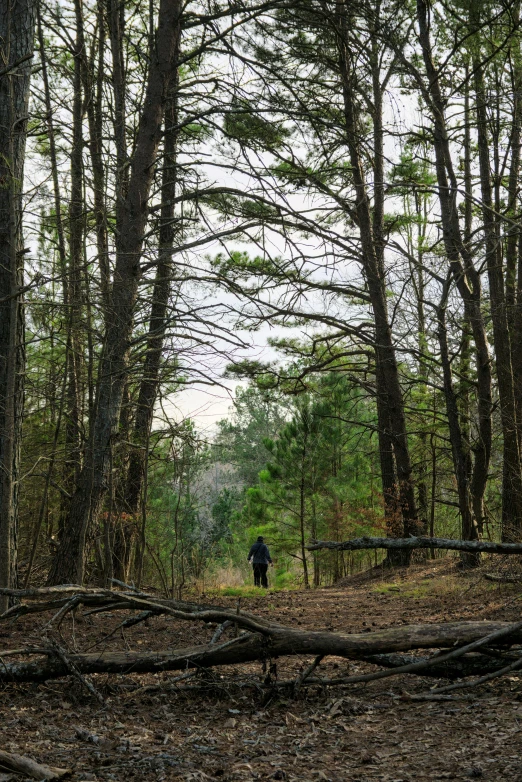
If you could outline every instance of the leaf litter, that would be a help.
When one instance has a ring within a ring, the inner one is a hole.
[[[420,702],[411,698],[434,687],[434,679],[404,675],[363,686],[325,688],[318,686],[302,688],[295,699],[287,691],[260,689],[269,669],[272,680],[294,678],[312,662],[307,658],[272,660],[263,672],[260,663],[197,673],[194,679],[173,682],[170,674],[92,676],[92,681],[107,701],[104,708],[72,677],[43,684],[2,686],[0,705],[0,745],[5,751],[24,755],[49,766],[73,768],[71,779],[80,781],[237,782],[244,780],[287,780],[291,782],[402,782],[481,779],[487,782],[522,782],[522,675],[506,677],[446,701]],[[332,628],[349,632],[379,629],[402,623],[449,621],[469,618],[514,621],[519,618],[519,585],[488,584],[477,574],[459,574],[448,559],[418,565],[393,575],[375,573],[351,578],[336,588],[270,593],[265,597],[243,598],[243,609],[289,624],[299,621],[305,629]],[[108,638],[112,628],[122,620],[117,611],[111,616],[70,617],[62,624],[60,642],[69,649],[84,649],[98,642],[100,652],[128,646],[159,650],[208,641],[216,628],[157,617]],[[18,648],[37,637],[37,621],[27,617],[0,629],[2,647]],[[326,678],[374,670],[374,666],[331,657],[322,660],[315,673]],[[205,596],[201,599],[235,607],[235,599]],[[0,781],[12,782],[23,778],[0,770]]]

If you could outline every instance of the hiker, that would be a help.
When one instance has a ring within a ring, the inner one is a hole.
[[[252,563],[254,576],[254,583],[256,587],[261,586],[268,589],[267,571],[269,563],[273,564],[268,548],[264,541],[263,537],[259,536],[251,548],[248,557],[248,561]]]

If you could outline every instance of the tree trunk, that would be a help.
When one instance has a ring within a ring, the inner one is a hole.
[[[486,106],[487,101],[481,57],[478,41],[472,41],[473,77],[475,92],[480,179],[482,200],[482,216],[489,284],[497,376],[503,437],[502,528],[503,540],[518,539],[522,530],[522,473],[516,415],[514,377],[511,356],[511,339],[507,314],[501,247],[500,227],[495,212],[491,179],[490,144]],[[470,7],[470,28],[478,31],[480,22],[480,7],[473,3]]]
[[[147,219],[148,198],[153,178],[153,170],[160,139],[165,102],[173,75],[180,17],[180,2],[169,0],[161,0],[155,39],[151,46],[149,75],[131,170],[127,195],[122,201],[120,221],[118,226],[115,274],[110,296],[110,309],[100,364],[98,389],[95,407],[95,415],[85,461],[71,505],[65,529],[49,575],[49,583],[83,582],[84,576],[85,543],[91,522],[98,518],[107,489],[107,480],[112,442],[117,433],[122,397],[128,371],[128,355],[134,320],[134,312],[140,276],[140,261]]]
[[[69,212],[69,256],[65,271],[64,290],[64,301],[67,320],[67,344],[68,354],[67,371],[68,375],[67,386],[65,424],[65,445],[63,479],[63,485],[67,494],[72,496],[78,481],[81,467],[82,435],[82,417],[81,367],[83,363],[82,326],[82,285],[81,280],[83,261],[83,222],[84,218],[83,189],[83,118],[82,63],[85,46],[83,31],[83,19],[79,0],[75,0],[76,39],[73,59],[74,65],[73,86],[71,169],[71,188]],[[59,532],[60,537],[69,511],[69,498],[62,493]]]
[[[32,0],[12,0],[0,4],[0,42],[2,68],[4,72],[0,78],[0,356],[0,586],[14,585],[16,581],[16,564],[18,501],[18,485],[23,402],[24,350],[24,320],[23,301],[19,291],[23,284],[22,192],[31,65],[34,42],[35,4]],[[0,597],[0,610],[7,608],[7,598]]]
[[[402,515],[404,535],[417,532],[417,512],[411,462],[409,453],[403,400],[393,340],[388,316],[382,254],[376,249],[372,223],[371,209],[365,181],[359,146],[359,131],[357,125],[357,113],[354,95],[354,76],[350,64],[348,38],[348,13],[344,2],[338,4],[339,10],[337,24],[339,63],[342,81],[346,137],[356,194],[356,210],[361,241],[362,261],[375,321],[375,356],[377,377],[382,379],[383,392],[382,396],[392,440],[398,484],[397,490]]]
[[[473,264],[468,247],[463,242],[459,223],[458,200],[458,183],[454,172],[444,113],[445,105],[440,85],[439,72],[433,63],[429,32],[428,9],[425,0],[417,0],[417,16],[420,42],[427,76],[427,84],[419,84],[433,117],[433,142],[436,160],[436,170],[444,246],[458,290],[464,304],[466,317],[471,327],[475,344],[478,399],[478,431],[477,442],[474,449],[475,459],[472,481],[473,512],[480,532],[482,528],[484,516],[484,495],[487,481],[492,441],[492,383],[488,339],[481,308],[481,289],[480,278]]]
[[[299,492],[300,496],[299,505],[300,544],[301,554],[303,568],[304,586],[306,590],[310,588],[308,569],[308,564],[306,556],[305,531],[305,509],[306,505],[305,500],[305,478],[304,474],[305,468],[305,459],[303,458],[302,462],[300,488]]]
[[[316,541],[306,547],[310,551],[315,551],[320,549],[337,550],[348,550],[399,549],[409,550],[430,548],[474,553],[479,552],[507,555],[522,555],[522,544],[516,543],[496,543],[491,541],[475,540],[458,540],[442,538],[412,537],[400,539],[396,538],[368,537],[357,538],[339,543],[332,541]]]
[[[511,160],[509,172],[507,215],[511,222],[507,227],[506,254],[506,302],[507,314],[510,331],[516,412],[516,425],[520,452],[522,457],[522,340],[518,337],[522,332],[522,228],[519,198],[520,176],[520,152],[522,133],[522,53],[521,48],[522,38],[518,28],[513,36],[510,50],[512,57],[513,106],[512,129],[510,142]],[[520,21],[520,1],[514,3],[512,14],[514,24],[518,25]]]
[[[162,353],[168,321],[168,309],[171,287],[172,265],[175,233],[174,222],[174,203],[177,175],[176,163],[178,132],[177,92],[178,88],[177,69],[176,65],[174,84],[166,107],[162,181],[162,198],[159,233],[158,263],[153,291],[146,350],[142,377],[139,390],[133,436],[133,447],[130,453],[125,495],[125,511],[134,516],[138,514],[146,464],[145,452],[150,434],[159,385]],[[132,522],[118,527],[115,541],[114,564],[115,578],[126,582],[129,574],[136,527],[136,523]],[[179,53],[179,34],[175,60],[177,61]]]
[[[457,483],[458,498],[462,529],[462,539],[467,540],[475,540],[479,537],[476,521],[473,516],[470,487],[470,480],[472,468],[470,455],[463,438],[460,424],[457,399],[453,385],[445,319],[446,303],[448,291],[448,285],[443,294],[443,298],[438,308],[438,335],[443,373],[444,391],[454,469]],[[480,561],[480,555],[467,553],[462,555],[463,563],[467,566],[477,566]]]
[[[105,172],[102,155],[103,147],[103,125],[102,106],[105,46],[105,18],[102,0],[98,0],[99,7],[97,17],[99,32],[97,74],[95,79],[89,63],[85,46],[82,50],[82,74],[85,99],[85,109],[87,116],[89,132],[88,144],[92,166],[92,183],[96,229],[96,241],[101,287],[105,319],[108,313],[110,286],[110,276],[105,198]]]
[[[380,275],[384,281],[384,201],[385,195],[384,176],[384,150],[383,103],[381,79],[380,55],[377,37],[374,30],[371,59],[372,75],[373,107],[372,117],[373,129],[373,158],[374,198],[372,218],[373,241]],[[384,375],[380,364],[376,361],[376,403],[379,429],[378,436],[385,523],[388,535],[394,536],[402,534],[403,524],[398,495],[398,482],[393,447],[392,428]],[[374,14],[374,24],[378,30],[380,13],[380,3],[376,3]],[[402,564],[398,561],[393,561],[394,552],[388,560],[388,564],[392,566]]]

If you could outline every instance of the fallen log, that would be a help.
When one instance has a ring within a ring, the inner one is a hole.
[[[51,780],[60,779],[72,773],[70,769],[61,769],[40,764],[27,757],[21,755],[0,750],[0,768],[1,768],[38,780]]]
[[[522,637],[522,623],[469,622],[435,625],[416,625],[361,634],[302,631],[244,612],[231,612],[228,608],[159,598],[132,589],[125,592],[89,588],[77,593],[67,587],[33,590],[30,594],[9,590],[10,595],[36,601],[32,603],[20,603],[3,614],[0,619],[15,619],[26,613],[51,611],[55,614],[43,628],[44,634],[53,623],[59,624],[67,613],[82,604],[90,609],[86,613],[121,609],[140,612],[136,619],[127,619],[111,631],[107,639],[119,628],[153,614],[189,621],[217,622],[220,626],[208,644],[166,652],[133,652],[91,653],[89,649],[82,653],[71,654],[62,648],[57,652],[55,642],[44,643],[41,648],[29,647],[18,650],[19,654],[33,659],[6,663],[6,657],[15,657],[17,650],[0,651],[0,682],[33,682],[73,675],[101,701],[101,696],[84,676],[96,673],[144,673],[190,669],[195,672],[213,667],[260,661],[281,656],[301,655],[316,658],[315,663],[307,668],[303,677],[294,681],[294,691],[306,682],[315,683],[315,678],[311,676],[319,660],[326,656],[336,656],[373,663],[386,670],[335,680],[335,684],[365,682],[405,673],[453,679],[473,675],[502,675],[502,671],[522,658],[518,655],[491,652],[491,646],[510,646]],[[411,657],[396,653],[422,648],[451,650],[428,658]],[[232,625],[243,628],[243,635],[218,644],[222,631]],[[487,654],[476,654],[480,648]]]
[[[164,652],[135,652],[131,651],[69,654],[68,659],[82,675],[99,673],[134,674],[241,664],[285,656],[301,655],[308,656],[335,656],[354,659],[367,655],[405,651],[416,649],[451,648],[478,642],[485,643],[484,639],[495,634],[504,636],[495,643],[508,645],[522,641],[522,623],[515,624],[490,621],[471,621],[450,623],[413,625],[359,634],[301,631],[272,625],[269,635],[258,633],[247,633],[222,644],[208,644]],[[38,682],[64,677],[70,674],[69,668],[58,657],[46,655],[44,659],[5,663],[0,650],[0,683]]]
[[[498,543],[489,541],[475,540],[471,541],[451,539],[422,537],[413,537],[406,538],[376,537],[362,537],[340,542],[313,540],[306,550],[313,551],[322,549],[341,550],[394,549],[407,550],[433,548],[475,553],[508,554],[522,555],[522,543]]]

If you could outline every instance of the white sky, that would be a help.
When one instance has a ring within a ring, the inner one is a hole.
[[[165,405],[165,410],[176,422],[190,417],[196,424],[198,429],[202,435],[208,434],[210,436],[214,433],[216,423],[220,420],[227,417],[234,398],[236,386],[244,385],[236,380],[221,379],[221,383],[226,387],[192,386],[172,397],[169,405]]]

